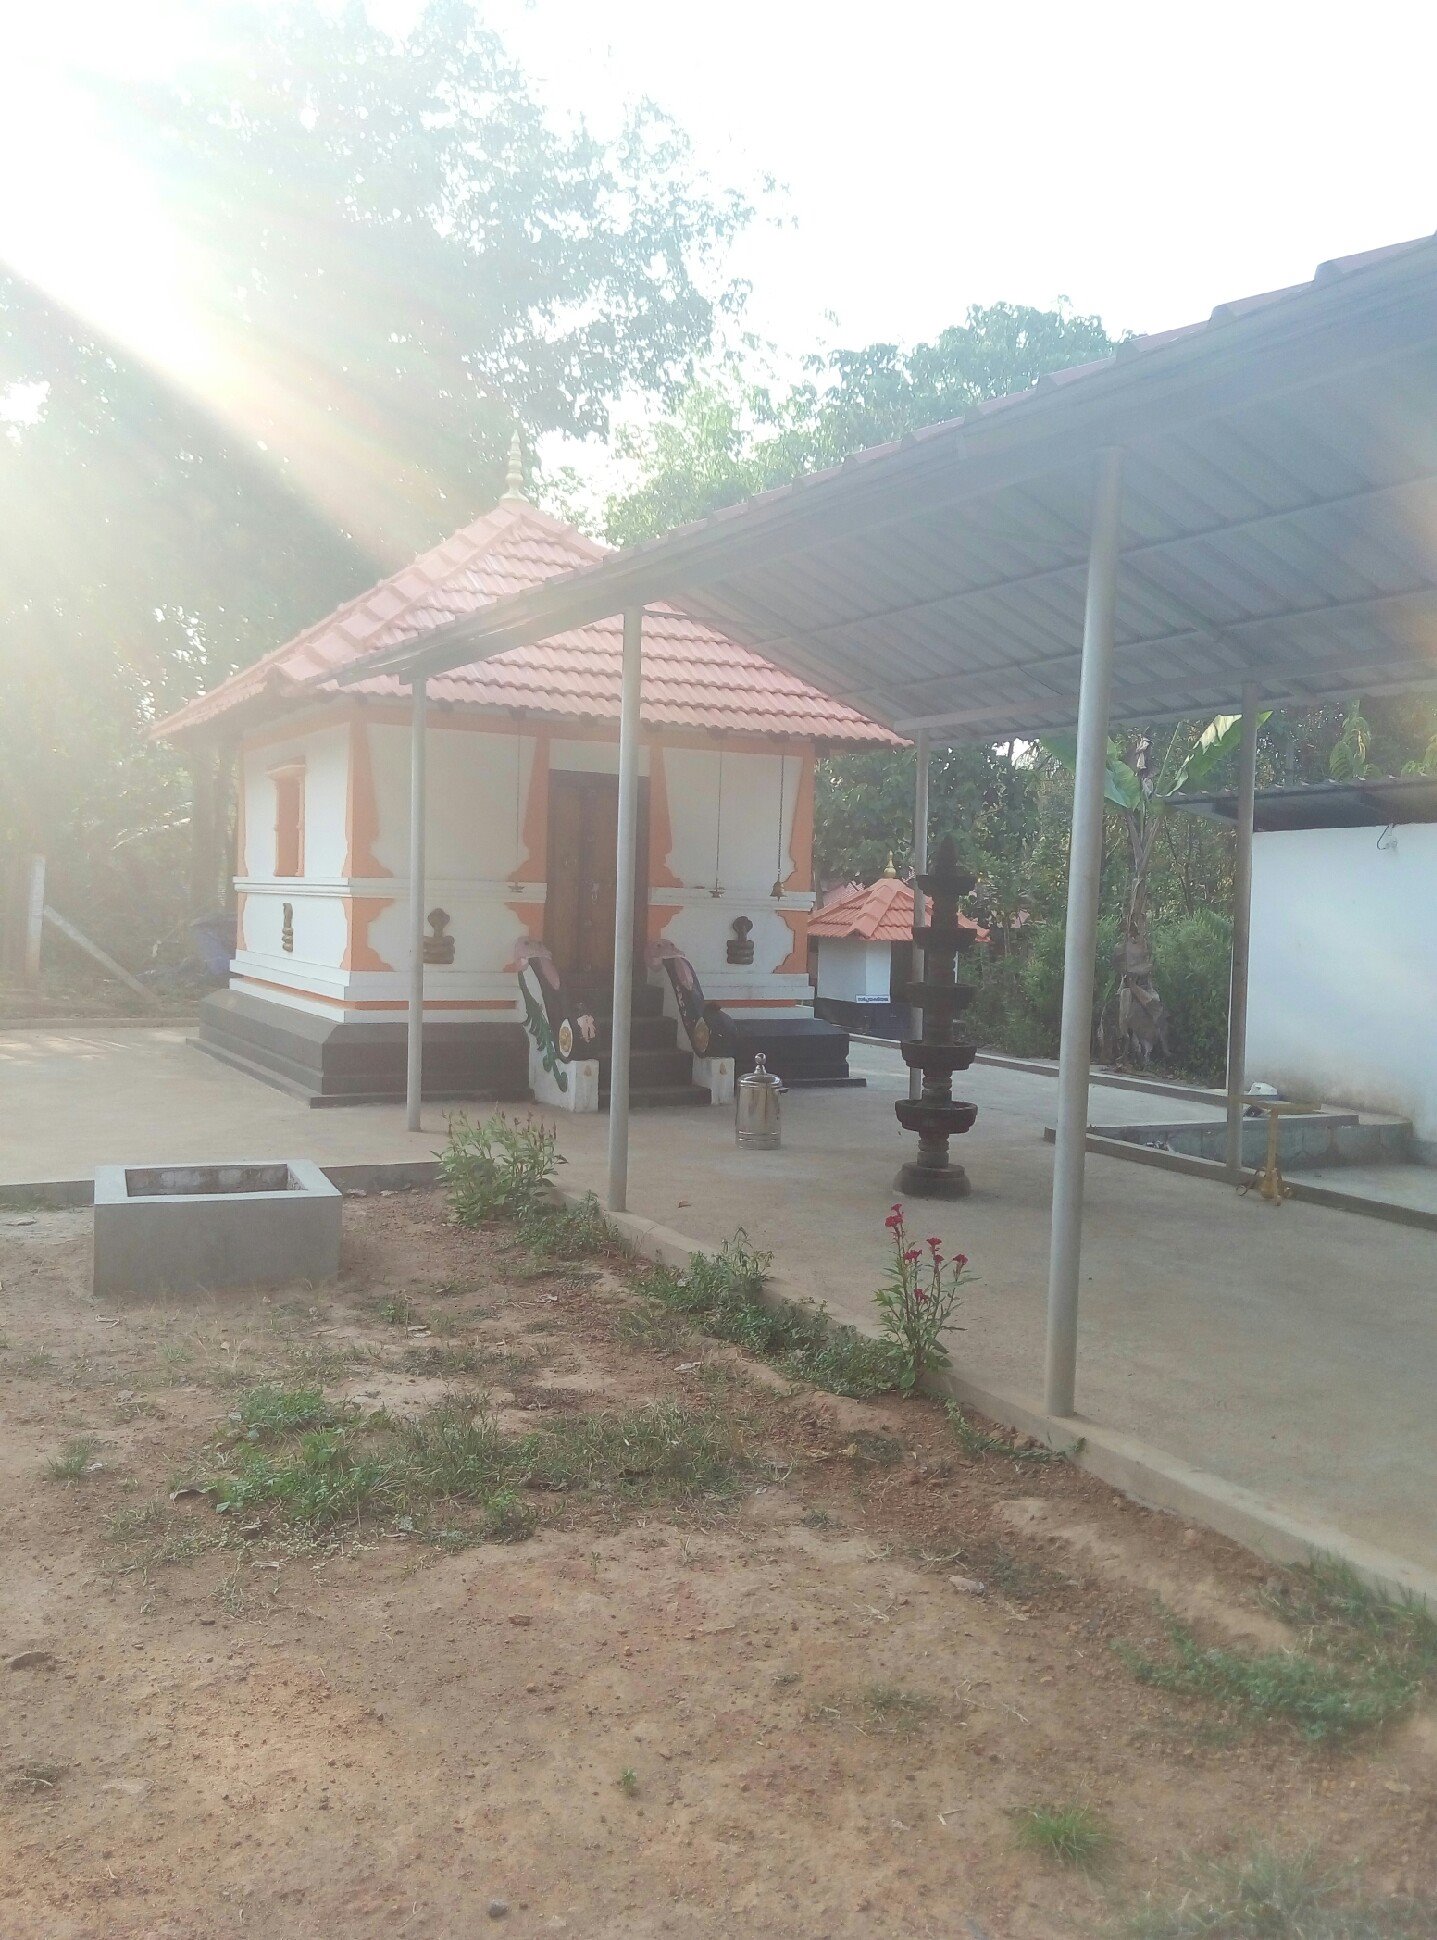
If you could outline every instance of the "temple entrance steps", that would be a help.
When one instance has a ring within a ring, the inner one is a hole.
[[[633,993],[629,1077],[631,1109],[711,1105],[710,1091],[693,1083],[691,1051],[680,1040],[678,1021],[664,1014],[662,988],[636,982]],[[595,995],[594,1017],[598,1026],[599,1110],[608,1109],[610,1086],[611,992]]]

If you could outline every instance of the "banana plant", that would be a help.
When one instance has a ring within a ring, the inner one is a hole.
[[[1166,1013],[1154,980],[1150,935],[1148,897],[1151,866],[1162,823],[1174,795],[1204,788],[1240,741],[1242,716],[1235,714],[1216,716],[1194,740],[1189,725],[1179,725],[1164,742],[1147,729],[1108,739],[1104,781],[1105,799],[1122,824],[1127,841],[1128,871],[1118,952],[1117,1056],[1119,1063],[1148,1066],[1156,1050],[1167,1050]],[[1044,737],[1043,751],[1071,772],[1076,768],[1075,736]]]

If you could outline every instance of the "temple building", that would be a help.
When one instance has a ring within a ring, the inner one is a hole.
[[[515,465],[503,500],[490,512],[162,723],[158,733],[182,746],[209,740],[238,762],[237,940],[227,988],[205,999],[198,1036],[203,1049],[320,1104],[403,1097],[408,966],[409,693],[392,675],[338,685],[335,673],[549,577],[593,564],[606,549],[528,502]],[[605,1101],[604,1020],[613,977],[621,622],[617,617],[447,673],[428,686],[424,1095],[529,1097],[582,1111]],[[824,750],[896,746],[895,735],[673,608],[650,604],[645,625],[634,1046],[630,1074],[635,1104],[719,1098],[760,1049],[787,1083],[844,1081],[848,1033],[815,1018],[808,966],[815,763]]]
[[[816,1014],[849,1030],[874,1037],[900,1039],[911,1030],[910,1007],[902,991],[912,974],[914,899],[912,885],[898,877],[891,855],[885,872],[872,885],[854,885],[829,900],[811,916],[808,929],[810,961],[816,981]],[[961,911],[954,920],[961,929],[974,931],[974,942],[987,944],[989,932]]]

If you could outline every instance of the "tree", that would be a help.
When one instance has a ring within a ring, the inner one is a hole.
[[[132,962],[183,909],[183,845],[195,793],[180,761],[145,738],[155,717],[230,674],[495,501],[512,432],[602,435],[614,399],[672,394],[737,296],[722,274],[724,246],[749,213],[742,195],[713,191],[695,174],[681,133],[647,107],[613,144],[551,126],[499,42],[460,0],[436,0],[402,39],[378,31],[360,8],[303,1],[210,14],[215,51],[171,85],[98,97],[117,139],[148,165],[175,228],[217,385],[199,398],[15,275],[0,273],[0,843],[48,852],[56,896]]]
[[[1117,957],[1117,1060],[1148,1065],[1157,1049],[1168,1050],[1165,1010],[1155,982],[1150,924],[1150,881],[1157,843],[1169,812],[1171,798],[1183,790],[1196,791],[1208,785],[1229,758],[1241,738],[1241,715],[1218,716],[1195,736],[1186,723],[1160,738],[1143,729],[1108,741],[1104,783],[1105,800],[1114,809],[1125,836],[1127,865]],[[1045,737],[1042,748],[1071,772],[1077,766],[1075,737]]]

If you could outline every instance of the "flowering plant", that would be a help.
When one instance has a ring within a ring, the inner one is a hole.
[[[968,1278],[966,1254],[944,1255],[940,1239],[930,1236],[922,1246],[909,1241],[902,1204],[895,1203],[884,1223],[894,1241],[894,1260],[885,1283],[875,1294],[883,1330],[895,1349],[898,1386],[905,1395],[915,1390],[928,1368],[949,1366],[950,1358],[940,1339],[957,1306],[959,1290]]]

